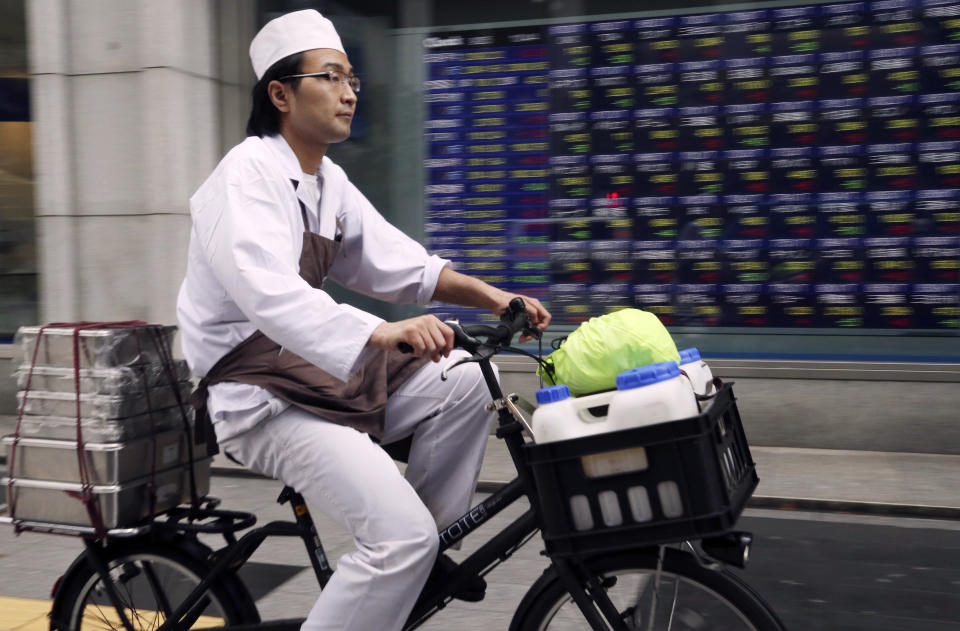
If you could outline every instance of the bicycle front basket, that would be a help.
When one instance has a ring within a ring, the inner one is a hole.
[[[525,456],[536,483],[547,555],[556,556],[612,551],[721,534],[732,527],[759,482],[730,383],[725,385],[705,412],[690,418],[575,439],[525,446]],[[597,462],[620,463],[616,466],[597,466]]]

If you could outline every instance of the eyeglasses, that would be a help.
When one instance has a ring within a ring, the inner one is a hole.
[[[361,90],[361,82],[359,77],[352,75],[347,75],[338,71],[324,71],[322,72],[308,73],[289,75],[281,77],[277,80],[282,81],[290,79],[312,77],[321,77],[325,78],[332,84],[336,85],[341,89],[348,86],[355,94],[359,94]]]

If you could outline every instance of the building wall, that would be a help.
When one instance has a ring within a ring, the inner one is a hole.
[[[253,30],[254,1],[182,0],[155,2],[147,0],[38,0],[27,3],[29,66],[33,84],[36,211],[39,252],[41,321],[140,319],[157,322],[175,322],[175,296],[184,272],[190,225],[187,200],[217,162],[240,110],[233,106],[249,88],[248,67],[239,63]]]

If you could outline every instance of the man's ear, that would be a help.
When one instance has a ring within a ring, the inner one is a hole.
[[[269,83],[267,87],[268,96],[276,108],[282,112],[290,112],[290,106],[288,96],[288,90],[289,86],[279,81],[274,80]]]

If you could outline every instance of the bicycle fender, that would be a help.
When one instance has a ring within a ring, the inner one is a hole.
[[[515,610],[515,612],[510,624],[508,631],[518,631],[520,625],[526,617],[526,613],[531,605],[548,586],[559,578],[554,567],[551,563],[527,591]]]
[[[162,537],[148,536],[143,538],[123,539],[108,543],[106,547],[119,547],[131,545],[149,545],[170,546],[175,548],[202,563],[209,565],[212,549],[195,538],[188,536]],[[52,603],[50,613],[50,631],[56,631],[65,627],[57,621],[63,608],[62,595],[70,592],[69,586],[76,580],[78,575],[85,574],[89,563],[88,553],[85,549],[72,562],[65,572],[56,580],[51,593]],[[231,586],[245,602],[254,602],[245,584],[236,578],[235,572],[228,569],[224,571],[224,578],[232,578]]]
[[[550,564],[528,590],[518,605],[510,624],[508,631],[518,631],[526,618],[528,609],[539,597],[543,591],[547,590],[552,583],[562,581],[552,563]],[[600,553],[582,558],[585,563],[589,559],[603,559],[607,557],[617,558],[621,553]],[[651,550],[635,550],[634,553],[643,551],[653,554],[657,553],[655,548]]]

